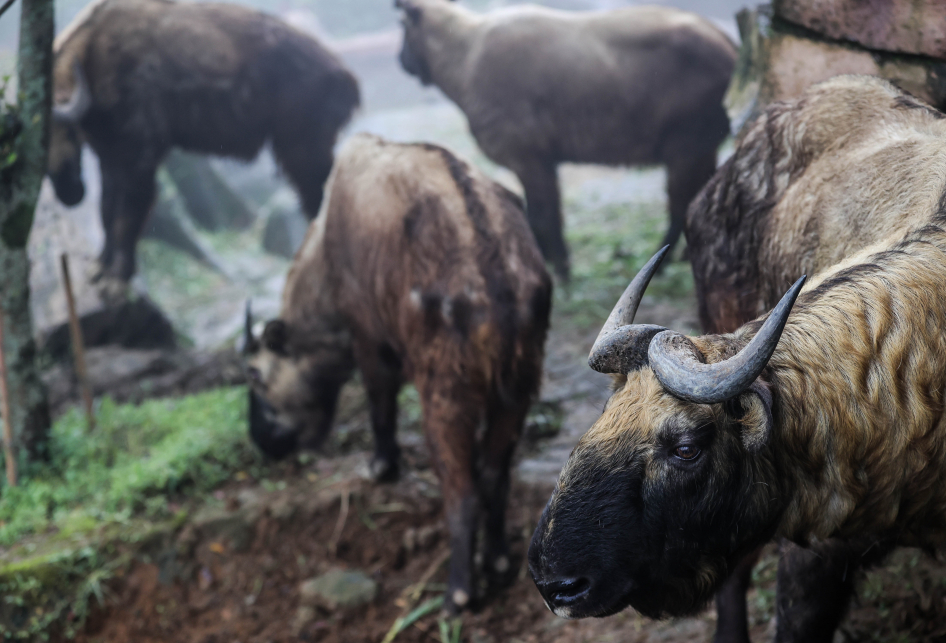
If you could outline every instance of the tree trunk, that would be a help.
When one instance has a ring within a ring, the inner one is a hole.
[[[6,131],[16,135],[10,142],[15,157],[7,156],[0,180],[0,299],[11,412],[15,445],[23,457],[34,459],[43,457],[50,424],[50,419],[46,393],[35,362],[35,346],[29,302],[29,263],[26,246],[46,165],[52,82],[52,46],[54,30],[53,0],[22,0],[18,60],[18,105],[11,111],[4,106]]]

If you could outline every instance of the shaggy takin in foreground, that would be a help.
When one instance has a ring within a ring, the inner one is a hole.
[[[946,117],[875,76],[841,76],[809,88],[800,99],[772,104],[740,137],[734,152],[689,207],[686,231],[703,330],[712,333],[730,332],[773,307],[798,274],[817,275],[851,254],[931,219],[939,206],[939,193],[946,180]],[[830,641],[857,576],[850,571],[866,561],[858,545],[831,541],[810,551],[783,542],[779,560],[780,585],[778,641]],[[756,555],[738,564],[731,579],[719,591],[716,643],[749,643],[745,596]],[[798,575],[808,577],[809,590],[804,601],[787,589]],[[819,618],[798,615],[816,605]]]
[[[264,451],[279,457],[300,446],[318,447],[329,430],[339,390],[357,367],[369,397],[376,452],[370,469],[379,480],[397,476],[399,451],[395,438],[398,392],[404,382],[414,382],[421,399],[424,432],[442,488],[452,551],[446,604],[452,609],[463,608],[474,598],[473,555],[480,506],[485,510],[485,570],[492,581],[505,580],[510,570],[504,524],[511,460],[530,403],[538,388],[550,306],[551,282],[523,215],[520,199],[438,146],[390,144],[372,136],[358,135],[344,147],[329,181],[328,198],[296,257],[284,288],[281,318],[268,323],[258,341],[247,326],[247,361],[251,390],[251,435]],[[477,439],[480,422],[486,431]]]
[[[829,538],[869,541],[880,554],[898,545],[936,547],[946,534],[946,442],[942,397],[946,384],[946,197],[934,218],[883,250],[869,249],[813,281],[788,317],[802,280],[798,281],[766,319],[749,323],[732,334],[691,338],[657,327],[631,324],[657,256],[632,283],[600,333],[589,361],[596,370],[615,374],[615,391],[604,412],[573,452],[535,532],[529,556],[533,577],[549,605],[561,616],[575,617],[611,614],[629,605],[652,617],[688,614],[704,605],[738,559],[777,535],[804,545]],[[807,596],[804,579],[793,579],[798,598]]]
[[[269,140],[275,157],[299,193],[304,209],[311,218],[319,210],[324,182],[331,170],[336,133],[349,119],[359,100],[357,82],[341,63],[318,42],[273,17],[235,5],[206,3],[179,3],[168,0],[102,0],[89,5],[55,41],[54,91],[58,102],[51,134],[48,170],[59,199],[68,206],[80,202],[84,195],[80,163],[82,143],[87,142],[99,157],[102,179],[101,217],[106,239],[100,260],[103,273],[126,281],[135,273],[135,249],[154,201],[156,169],[172,146],[196,152],[252,159]]]
[[[404,41],[400,57],[403,68],[426,84],[435,84],[464,111],[476,141],[488,157],[515,172],[523,185],[530,224],[543,252],[563,278],[569,274],[568,252],[563,235],[557,165],[566,162],[620,165],[661,164],[667,167],[671,222],[664,242],[673,246],[682,232],[687,205],[716,169],[716,149],[728,133],[728,120],[721,103],[736,59],[736,49],[726,35],[708,21],[694,14],[663,7],[632,7],[606,12],[563,12],[535,6],[519,6],[479,16],[449,0],[395,0],[403,13]]]

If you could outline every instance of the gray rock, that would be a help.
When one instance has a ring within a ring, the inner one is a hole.
[[[282,193],[276,193],[269,202],[270,211],[266,218],[263,234],[263,248],[267,252],[288,258],[292,258],[302,242],[308,228],[308,222],[299,210],[298,206],[289,200],[289,195]]]
[[[317,577],[303,582],[300,587],[300,600],[303,605],[322,607],[331,611],[361,606],[373,601],[378,591],[378,586],[376,582],[361,571],[340,569],[330,571]]]

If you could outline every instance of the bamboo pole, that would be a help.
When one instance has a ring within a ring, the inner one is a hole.
[[[86,366],[84,346],[80,323],[77,315],[70,274],[67,253],[62,253],[61,258],[61,265],[66,296],[68,306],[70,333],[76,374],[86,416],[88,432],[95,430],[95,420],[93,412],[93,399]]]
[[[10,412],[10,404],[5,355],[3,345],[4,341],[3,328],[3,312],[0,308],[0,412],[3,422],[3,440],[7,482],[12,487],[17,486],[17,475],[16,460],[13,447],[13,437],[12,422]]]

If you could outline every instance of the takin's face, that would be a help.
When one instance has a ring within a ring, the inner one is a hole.
[[[50,138],[47,168],[47,173],[53,184],[57,198],[64,204],[71,207],[81,202],[84,197],[84,184],[82,178],[81,156],[82,150],[82,141],[77,129],[74,125],[53,120],[50,127]]]
[[[427,51],[424,36],[423,19],[424,21],[423,10],[411,0],[396,0],[395,6],[402,10],[403,41],[399,57],[402,67],[408,74],[416,76],[424,86],[429,85],[433,82],[427,58]]]
[[[349,336],[345,331],[326,332],[318,336],[308,333],[303,338],[294,338],[292,328],[279,319],[268,322],[261,337],[256,341],[248,331],[244,350],[246,375],[250,385],[250,435],[259,448],[270,457],[282,458],[301,448],[316,449],[322,445],[330,430],[340,389],[352,374],[354,366]]]
[[[744,554],[771,537],[780,508],[766,443],[771,426],[770,396],[760,383],[728,403],[700,404],[683,401],[667,393],[648,366],[616,379],[617,387],[600,418],[583,437],[568,460],[534,534],[529,552],[529,567],[534,580],[550,609],[560,617],[575,618],[610,615],[630,606],[649,617],[681,616],[699,610],[710,598],[733,564]]]

